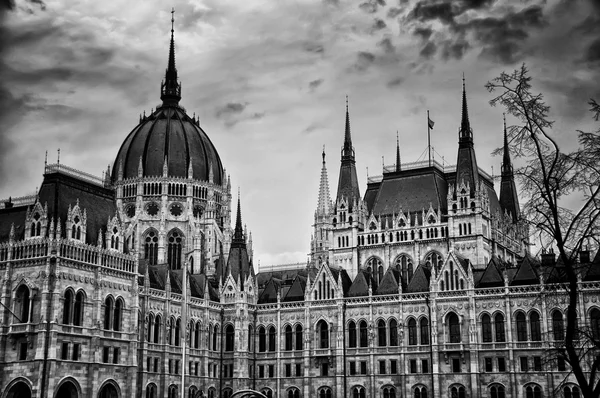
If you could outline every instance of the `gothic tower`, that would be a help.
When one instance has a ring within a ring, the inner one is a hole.
[[[311,240],[311,254],[310,261],[311,265],[318,267],[322,262],[328,262],[328,254],[330,243],[331,217],[333,208],[330,196],[327,170],[325,157],[327,157],[323,148],[322,157],[322,165],[319,189],[317,208],[314,215],[313,234]]]

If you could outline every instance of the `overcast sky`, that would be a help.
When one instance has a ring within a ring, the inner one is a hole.
[[[465,72],[471,124],[480,168],[498,174],[501,159],[490,154],[502,141],[502,109],[489,107],[491,96],[483,85],[503,71],[511,71],[525,62],[532,72],[534,90],[543,92],[550,106],[557,139],[566,146],[573,142],[576,129],[593,130],[587,102],[591,96],[600,99],[600,0],[495,0],[369,0],[224,0],[132,1],[0,0],[0,198],[30,194],[41,184],[45,150],[51,163],[61,149],[61,163],[99,176],[112,163],[123,140],[138,122],[139,114],[160,104],[160,84],[167,63],[171,7],[175,7],[176,62],[182,85],[182,106],[200,117],[201,124],[217,148],[234,188],[241,188],[243,220],[253,235],[256,266],[306,261],[317,198],[323,144],[326,149],[331,195],[335,198],[344,125],[345,95],[349,95],[351,126],[361,192],[365,192],[367,175],[381,174],[382,155],[386,164],[394,164],[396,135],[399,131],[402,162],[416,161],[427,147],[426,110],[435,122],[431,144],[448,165],[456,162],[457,132],[460,122],[461,75]]]

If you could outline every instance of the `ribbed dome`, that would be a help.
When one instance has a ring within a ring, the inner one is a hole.
[[[143,171],[143,176],[162,176],[165,157],[168,165],[168,176],[187,178],[190,161],[194,179],[208,181],[211,167],[213,172],[213,183],[221,185],[223,176],[223,167],[217,151],[205,132],[178,105],[162,105],[151,115],[143,119],[139,125],[135,127],[125,140],[118,153],[113,168],[113,181],[117,180],[121,166],[124,179],[137,177],[141,156]]]

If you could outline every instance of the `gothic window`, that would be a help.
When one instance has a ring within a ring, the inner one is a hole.
[[[505,333],[504,318],[503,314],[499,313],[497,313],[494,318],[495,334],[495,341],[498,342],[505,342],[506,340]]]
[[[490,398],[505,398],[505,387],[499,384],[492,384],[489,389],[490,393]]]
[[[148,316],[147,326],[146,339],[147,342],[152,342],[152,334],[154,326],[154,315],[150,313]]]
[[[112,329],[112,317],[114,309],[114,301],[112,297],[111,296],[107,296],[105,300],[104,306],[105,308],[104,317],[104,330],[108,330]]]
[[[359,326],[360,342],[359,340],[360,346],[361,347],[368,347],[368,337],[367,324],[364,320],[360,322]]]
[[[354,349],[357,345],[357,331],[356,324],[354,321],[350,321],[348,325],[348,337],[349,347]]]
[[[403,254],[397,257],[395,262],[397,270],[400,270],[402,280],[404,287],[408,286],[413,275],[413,263],[411,258],[405,254]]]
[[[379,266],[378,267],[378,277],[377,284],[379,285],[383,281],[384,275],[384,269],[382,265],[381,265]]]
[[[367,269],[369,269],[370,274],[372,271],[379,270],[379,266],[383,271],[383,266],[382,262],[379,258],[375,257],[371,257],[367,262]],[[372,275],[375,279],[375,275],[372,274]]]
[[[389,323],[390,347],[391,346],[398,346],[398,333],[397,322],[396,320],[392,318]]]
[[[118,331],[120,331],[122,327],[121,328],[122,322],[122,313],[124,304],[122,299],[119,297],[115,302],[115,304],[113,318],[112,322],[113,326],[113,330]]]
[[[146,398],[157,398],[157,388],[156,384],[152,383],[149,383],[146,389]]]
[[[111,239],[111,243],[110,248],[115,250],[119,250],[119,232],[117,228],[118,227],[113,227],[112,232]]]
[[[530,384],[525,387],[525,398],[542,398],[542,393],[541,388],[539,385],[535,384]]]
[[[427,398],[427,388],[424,386],[416,386],[414,389],[414,398]]]
[[[266,331],[264,327],[262,326],[260,326],[258,330],[259,342],[259,352],[265,352],[266,350]]]
[[[410,318],[408,322],[408,344],[411,345],[416,345],[418,344],[417,337],[417,323],[415,319],[414,318]]]
[[[443,264],[443,260],[442,255],[436,252],[431,252],[430,254],[426,256],[425,260],[426,262],[426,266],[428,266],[432,271],[435,270],[437,274],[440,270]]]
[[[158,236],[156,230],[150,230],[146,235],[144,242],[144,257],[148,262],[148,264],[152,265],[156,265],[158,262],[157,258],[158,256]]]
[[[579,387],[575,385],[568,385],[563,388],[563,394],[564,398],[580,398],[581,396]]]
[[[276,349],[276,331],[274,326],[272,326],[269,328],[268,335],[268,350],[271,351],[275,351]]]
[[[229,398],[231,397],[233,393],[231,389],[229,388],[227,388],[223,390],[223,398]],[[272,394],[270,390],[268,389],[263,389],[261,392],[268,398],[272,398]]]
[[[188,398],[197,398],[198,390],[195,386],[190,386],[188,392]],[[191,370],[190,368],[190,372],[191,374]]]
[[[284,350],[288,351],[292,350],[293,344],[293,333],[292,328],[290,325],[286,325],[284,333],[285,337],[285,346]]]
[[[40,214],[37,212],[33,215],[33,220],[31,224],[30,231],[30,236],[33,237],[41,236],[41,218]]]
[[[600,339],[600,310],[597,308],[595,308],[591,310],[590,315],[590,322],[592,338],[597,341]]]
[[[170,385],[168,389],[168,398],[178,398],[177,395],[177,391],[178,393],[177,387],[174,385]]]
[[[71,314],[73,302],[73,294],[72,290],[68,289],[66,291],[64,295],[63,312],[63,319],[62,323],[65,324],[70,324],[71,322]]]
[[[160,341],[161,320],[161,319],[160,315],[157,315],[154,321],[153,341],[153,343],[158,344]]]
[[[536,311],[532,312],[531,313],[529,318],[530,324],[531,341],[541,341],[541,337],[540,320],[539,315]]]
[[[420,323],[420,334],[421,344],[424,345],[429,344],[429,323],[427,318],[421,318]]]
[[[80,216],[75,216],[73,220],[73,223],[71,233],[71,237],[72,239],[81,240],[81,221],[79,217]]]
[[[465,398],[465,387],[461,385],[455,385],[450,388],[450,398]]]
[[[383,320],[379,320],[378,323],[378,344],[381,348],[387,345],[387,338],[386,334],[387,328],[385,323]]]
[[[366,396],[365,388],[361,386],[357,386],[352,388],[352,398],[365,398]]]
[[[298,388],[293,387],[289,389],[287,394],[287,398],[300,398],[300,392]]]
[[[168,244],[167,247],[167,261],[170,268],[176,270],[181,268],[182,244],[183,240],[182,236],[179,231],[173,230],[168,234],[167,239]]]
[[[492,342],[492,328],[491,319],[489,315],[488,314],[484,314],[481,319],[482,335],[482,340],[484,343],[488,343]]]
[[[328,387],[322,387],[321,389],[320,387],[318,394],[318,398],[332,398],[332,390]]]
[[[225,330],[225,351],[230,352],[234,351],[234,338],[235,336],[234,331],[234,327],[231,325],[227,325],[226,329]]]
[[[450,343],[461,343],[460,325],[458,316],[452,312],[448,315],[447,320],[449,329],[449,333]]]
[[[376,230],[377,228],[375,223],[373,222],[372,221],[369,225],[369,230]]]
[[[526,317],[524,313],[522,312],[518,312],[516,316],[517,339],[518,342],[527,341],[527,326]]]
[[[218,342],[219,326],[217,325],[216,324],[213,328],[212,341],[213,351],[218,351]]]
[[[396,398],[396,391],[395,387],[390,386],[386,386],[382,388],[383,398]]]
[[[298,350],[303,350],[303,330],[302,325],[298,324],[295,328],[295,349]]]
[[[560,341],[564,339],[564,328],[563,315],[559,310],[555,310],[552,314],[552,318],[553,336],[555,341]]]
[[[249,325],[248,328],[248,350],[249,352],[253,352],[254,342],[254,336],[253,329],[252,325]]]
[[[208,398],[216,398],[216,389],[213,387],[212,387],[208,389]]]
[[[319,342],[319,348],[324,349],[329,348],[329,328],[328,324],[324,320],[320,320],[317,325],[317,330]]]

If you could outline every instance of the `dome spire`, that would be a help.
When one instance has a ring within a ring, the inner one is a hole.
[[[240,191],[238,186],[238,198],[237,209],[236,222],[234,231],[234,235],[232,241],[232,247],[246,247],[242,226],[241,214],[240,195]]]
[[[175,65],[175,56],[174,33],[174,7],[171,12],[172,16],[171,21],[172,24],[171,29],[171,34],[168,64],[165,75],[165,79],[161,86],[161,98],[163,101],[163,105],[177,105],[181,98],[181,85],[178,83],[177,72]]]

